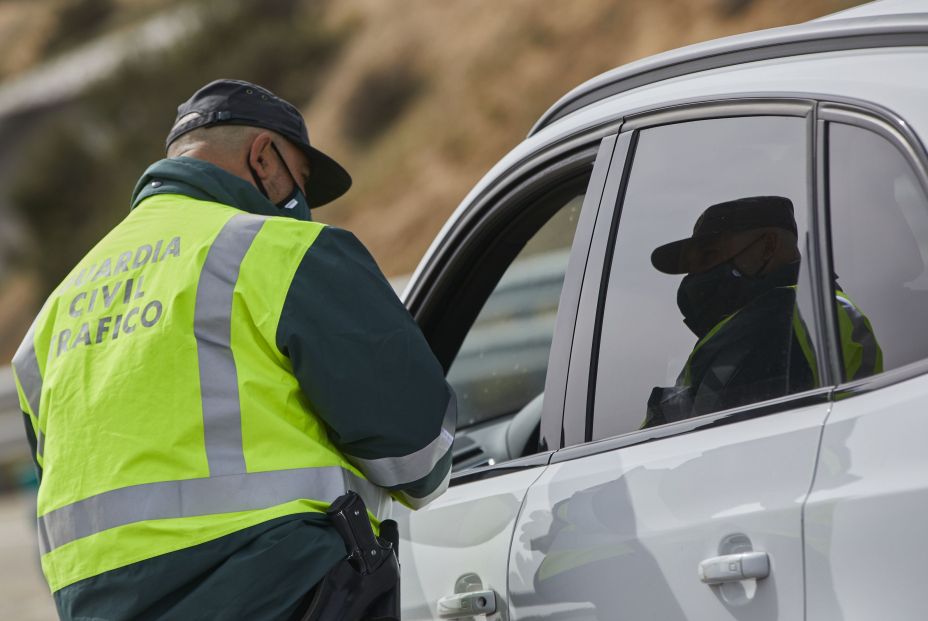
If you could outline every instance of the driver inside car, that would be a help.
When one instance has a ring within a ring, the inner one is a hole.
[[[711,205],[698,217],[691,237],[659,246],[651,254],[652,265],[664,274],[685,274],[678,288],[677,303],[685,324],[698,339],[673,387],[655,387],[651,392],[642,429],[806,390],[821,386],[815,351],[805,323],[796,304],[796,290],[801,258],[797,243],[797,229],[791,200],[778,196],[753,196]],[[849,380],[870,375],[882,369],[882,355],[868,320],[834,283],[846,376]]]

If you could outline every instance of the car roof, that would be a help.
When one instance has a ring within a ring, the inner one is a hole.
[[[604,73],[582,84],[565,95],[543,114],[530,131],[529,136],[579,110],[608,97],[649,84],[691,73],[756,61],[829,51],[917,44],[928,45],[928,0],[881,0],[805,23],[737,35],[688,46],[633,62]]]

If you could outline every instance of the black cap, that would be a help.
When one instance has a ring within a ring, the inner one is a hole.
[[[310,207],[317,207],[332,201],[345,193],[350,188],[352,181],[346,170],[334,160],[310,145],[306,124],[297,108],[262,87],[245,81],[224,79],[214,81],[201,88],[188,100],[179,106],[175,122],[166,140],[166,147],[183,134],[198,128],[224,124],[253,126],[275,131],[288,139],[306,155],[310,163],[311,180],[307,188],[307,199]]]
[[[793,212],[793,204],[788,198],[777,196],[756,196],[742,198],[713,205],[707,208],[696,221],[691,237],[666,244],[655,249],[651,255],[651,261],[655,268],[667,274],[682,274],[690,271],[684,260],[685,252],[689,246],[717,238],[721,235],[771,227],[784,229],[797,235],[797,228]]]

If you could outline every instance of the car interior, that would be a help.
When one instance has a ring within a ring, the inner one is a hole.
[[[471,231],[454,255],[441,279],[463,284],[455,288],[435,286],[418,318],[458,397],[458,426],[453,453],[453,472],[484,466],[490,466],[538,452],[544,384],[558,303],[572,241],[592,166],[592,158],[582,169],[533,191],[490,211]]]

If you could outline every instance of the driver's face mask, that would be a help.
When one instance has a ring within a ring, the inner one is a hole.
[[[299,185],[293,176],[287,164],[275,143],[271,142],[271,146],[279,158],[292,182],[292,191],[282,200],[274,203],[280,211],[287,212],[286,215],[302,220],[308,221],[312,220],[310,208],[307,200]],[[250,162],[246,158],[246,162],[259,191],[269,200],[271,200],[264,186]]]
[[[735,265],[735,260],[760,240],[762,236],[746,246],[730,259],[704,272],[688,275],[683,278],[678,288],[677,303],[682,314],[684,323],[697,337],[702,338],[716,325],[725,318],[743,307],[761,292],[763,279],[761,275],[769,263],[769,258],[754,275],[743,274]]]

